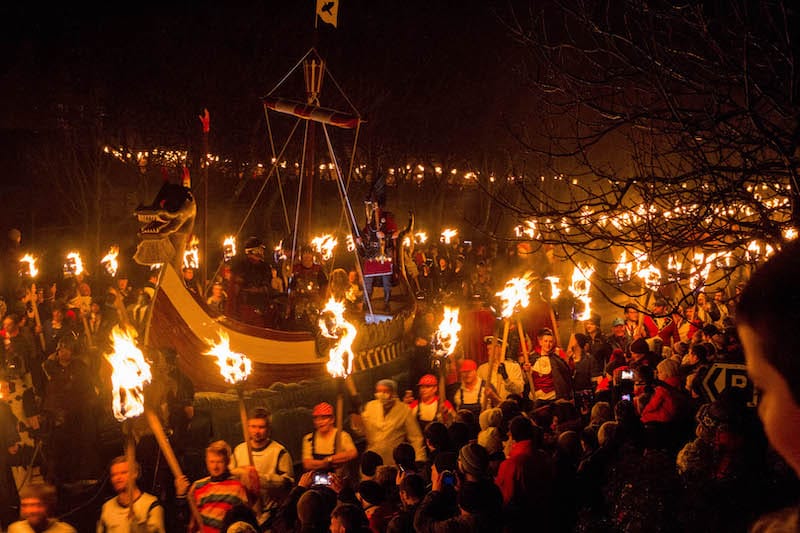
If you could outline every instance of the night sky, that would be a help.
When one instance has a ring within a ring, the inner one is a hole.
[[[518,60],[494,11],[482,2],[453,2],[341,0],[338,30],[321,23],[318,35],[314,36],[314,0],[238,2],[234,8],[223,2],[170,3],[166,5],[109,5],[93,8],[72,3],[45,8],[33,5],[3,6],[2,60],[0,130],[41,130],[55,127],[59,116],[72,120],[99,114],[108,140],[124,144],[163,143],[176,145],[196,142],[198,113],[208,106],[213,116],[214,147],[224,152],[242,152],[264,138],[259,134],[263,118],[258,98],[267,93],[314,42],[329,61],[329,68],[368,122],[365,135],[411,152],[422,148],[468,155],[496,136],[501,116],[517,92],[510,78]]]

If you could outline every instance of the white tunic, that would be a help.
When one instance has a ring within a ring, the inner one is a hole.
[[[414,447],[417,461],[424,461],[426,456],[423,436],[418,424],[410,409],[402,402],[396,400],[389,411],[385,416],[382,402],[373,399],[367,403],[363,411],[362,416],[368,449],[379,454],[386,465],[394,465],[393,450],[399,443],[408,442]]]
[[[132,523],[129,519],[129,508],[121,505],[116,497],[103,504],[100,519],[97,525],[97,533],[128,533],[132,532],[151,533],[164,533],[164,514],[163,507],[157,503],[157,497],[147,493],[143,493],[133,503],[134,518]]]

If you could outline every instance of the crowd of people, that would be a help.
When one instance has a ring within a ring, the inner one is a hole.
[[[786,282],[800,262],[798,248],[785,249],[733,295],[698,293],[680,305],[659,297],[649,310],[628,304],[615,316],[593,315],[562,340],[548,304],[542,300],[504,334],[492,306],[499,284],[518,265],[485,247],[459,246],[410,250],[406,268],[420,303],[407,372],[377,380],[369,402],[353,395],[344,428],[337,424],[335,407],[323,401],[311,406],[314,430],[303,438],[301,457],[292,457],[288,447],[273,438],[271,414],[261,406],[247,413],[247,442],[210,441],[204,451],[206,477],[171,479],[139,486],[152,472],[157,448],[141,439],[134,459],[121,454],[122,441],[110,460],[97,447],[110,404],[108,370],[102,355],[111,328],[126,316],[135,324],[152,297],[155,278],[134,289],[123,276],[98,280],[72,273],[36,292],[19,272],[12,242],[3,265],[22,282],[4,288],[2,375],[0,381],[0,531],[74,531],[74,512],[55,499],[82,482],[109,479],[108,499],[93,511],[97,531],[309,532],[502,531],[638,531],[797,530],[798,452],[793,432],[800,413],[791,325],[796,317],[800,286]],[[193,412],[194,388],[175,365],[177,354],[167,349],[156,363],[169,380],[162,407],[173,445],[181,458]],[[443,303],[463,308],[461,346],[451,358],[438,357],[431,345]],[[738,382],[710,398],[705,379],[715,364],[746,364],[757,391]],[[320,269],[311,269],[307,278],[312,284],[337,284]],[[273,264],[271,276],[256,282],[271,287],[282,268]],[[234,311],[221,302],[217,311],[242,314],[253,299]],[[263,256],[263,245],[252,241],[248,255]],[[208,300],[228,297],[222,282]]]

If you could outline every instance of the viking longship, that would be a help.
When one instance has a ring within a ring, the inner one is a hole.
[[[206,355],[209,339],[217,339],[223,331],[229,338],[232,350],[246,354],[253,361],[253,369],[248,380],[248,388],[265,388],[277,383],[293,383],[325,377],[328,356],[320,342],[319,333],[312,330],[301,331],[255,326],[224,315],[215,314],[186,288],[180,273],[183,255],[192,234],[197,209],[191,187],[166,183],[153,203],[135,210],[141,225],[135,261],[146,265],[161,264],[160,278],[151,306],[145,335],[147,344],[153,348],[173,348],[179,353],[179,365],[200,391],[223,391],[229,388],[219,378],[219,372],[214,359]],[[316,49],[311,48],[273,90],[263,97],[261,102],[267,122],[272,164],[265,179],[280,179],[280,164],[286,146],[295,141],[303,147],[300,193],[308,197],[314,185],[304,181],[314,179],[314,150],[323,151],[333,168],[342,206],[342,213],[354,242],[362,242],[359,222],[349,202],[348,185],[353,168],[359,129],[364,121],[354,107],[343,111],[321,105],[320,90],[328,74],[325,63]],[[367,298],[363,319],[357,323],[358,333],[353,346],[354,357],[353,368],[356,373],[390,364],[405,352],[404,340],[412,325],[416,308],[414,294],[405,276],[401,252],[373,257],[363,253],[364,247],[357,247],[355,263],[361,272],[374,270],[374,263],[393,265],[396,274],[391,311],[380,308],[382,314],[377,314]],[[304,238],[300,232],[309,230],[311,213],[307,197],[305,203],[298,200],[292,246]],[[349,151],[349,164],[343,165],[334,150],[331,131],[350,131],[353,141]],[[285,81],[302,70],[306,94],[301,98],[283,96]],[[273,120],[294,123],[291,132],[283,142],[275,142]],[[397,241],[402,242],[403,234],[413,231],[413,216]],[[339,85],[333,80],[328,83],[340,91]],[[259,193],[247,213],[253,211]],[[341,101],[351,104],[346,96]]]

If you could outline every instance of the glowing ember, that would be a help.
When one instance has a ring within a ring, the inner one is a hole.
[[[71,274],[76,276],[82,274],[84,271],[82,260],[79,252],[69,252],[66,257],[65,271]]]
[[[319,236],[312,239],[311,243],[316,252],[320,254],[323,261],[327,261],[331,259],[333,255],[333,251],[339,242],[330,234]]]
[[[20,263],[28,263],[28,275],[32,278],[38,276],[38,270],[35,264],[36,258],[30,254],[26,254],[20,259]]]
[[[223,261],[229,261],[235,256],[237,252],[236,247],[236,236],[228,236],[224,238],[223,247]]]
[[[791,227],[786,229],[783,232],[783,236],[784,240],[789,241],[795,240],[798,236],[798,230],[795,228]]]
[[[560,295],[560,288],[559,286],[560,278],[556,276],[549,276],[544,279],[550,282],[551,294],[551,300],[557,300]]]
[[[591,319],[591,298],[589,294],[591,287],[591,283],[590,279],[594,272],[594,267],[587,265],[584,267],[577,265],[573,272],[571,284],[569,289],[575,298],[583,303],[583,311],[575,316],[575,320],[583,321]]]
[[[150,382],[152,378],[150,367],[143,354],[137,346],[131,333],[115,326],[111,335],[113,352],[105,356],[112,368],[112,405],[115,418],[120,421],[138,416],[144,412],[144,385]]]
[[[529,293],[529,289],[532,273],[528,271],[523,277],[513,278],[505,282],[505,289],[495,294],[500,297],[503,303],[503,307],[501,313],[504,318],[510,318],[513,314],[518,306],[524,308],[528,306],[530,301]]]
[[[117,259],[119,251],[119,247],[116,245],[112,245],[106,255],[101,261],[101,265],[103,265],[107,272],[110,276],[115,277],[117,273],[118,269],[118,261]]]
[[[200,261],[199,258],[199,240],[196,236],[192,236],[188,248],[184,251],[183,262],[183,268],[190,268],[195,269],[199,268]]]
[[[436,350],[440,356],[447,357],[453,354],[458,342],[458,335],[461,329],[459,321],[459,308],[455,307],[444,306],[443,312],[444,312],[442,321],[439,325],[434,337],[434,345]]]
[[[440,240],[445,244],[451,244],[452,239],[456,237],[458,233],[458,231],[454,229],[447,228],[442,231]]]
[[[336,341],[329,351],[329,360],[326,367],[331,376],[335,378],[345,378],[352,373],[354,357],[352,350],[352,345],[357,333],[356,327],[344,319],[345,301],[338,302],[331,296],[322,311],[318,322],[322,335]]]
[[[228,334],[224,331],[219,331],[220,341],[216,343],[209,339],[205,341],[211,346],[210,350],[204,355],[214,355],[217,359],[217,363],[220,369],[220,373],[226,382],[232,384],[238,384],[246,380],[252,369],[252,364],[249,358],[243,354],[231,351]]]

